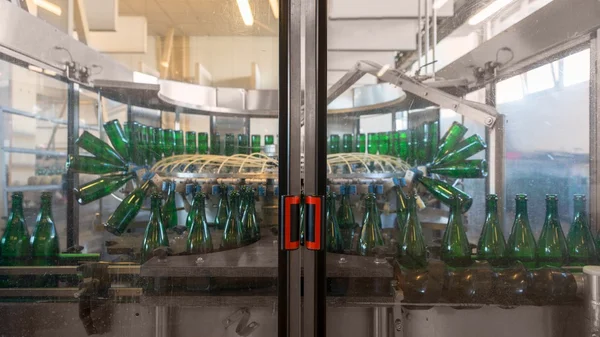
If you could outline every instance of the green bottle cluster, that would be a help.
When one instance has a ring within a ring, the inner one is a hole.
[[[260,240],[261,235],[256,213],[255,204],[255,193],[254,189],[250,187],[241,188],[241,197],[243,201],[240,208],[241,212],[241,219],[243,230],[243,244],[250,244]]]
[[[358,225],[355,221],[354,215],[350,201],[350,195],[348,186],[346,185],[341,191],[341,200],[339,208],[337,210],[337,220],[343,240],[343,244],[344,250],[352,250],[353,241],[355,230],[358,226]]]
[[[203,254],[213,252],[213,244],[211,235],[206,218],[205,206],[205,201],[206,197],[204,193],[196,191],[193,197],[193,202],[186,222],[186,226],[188,230],[188,236],[186,244],[186,249],[189,254]]]
[[[222,249],[232,249],[242,247],[244,244],[244,231],[241,218],[239,214],[240,193],[234,190],[229,195],[229,210],[223,231],[223,235],[220,247]]]
[[[336,209],[335,194],[330,192],[326,196],[326,203],[325,207],[326,211],[325,232],[325,247],[327,252],[334,253],[344,253],[344,242],[338,223],[336,213]]]

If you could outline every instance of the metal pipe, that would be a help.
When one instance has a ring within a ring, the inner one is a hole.
[[[67,170],[66,178],[67,218],[66,232],[67,236],[67,247],[73,247],[78,245],[79,241],[79,205],[75,199],[74,189],[79,185],[79,175],[71,170]],[[67,98],[67,113],[68,118],[67,135],[67,154],[77,157],[79,153],[76,141],[79,135],[79,85],[75,83],[70,83],[68,87]]]
[[[421,6],[422,0],[418,0],[418,17],[417,24],[418,28],[417,29],[417,53],[418,55],[417,62],[419,70],[421,66],[422,50],[422,34],[421,30],[422,24],[421,26],[422,20],[422,13]]]
[[[4,146],[3,151],[12,153],[31,154],[42,156],[65,157],[69,154],[68,153],[55,151],[39,150],[35,149],[21,148],[9,147],[5,147]]]
[[[425,0],[425,18],[426,16],[425,23],[425,48],[424,52],[425,58],[425,73],[429,72],[428,71],[429,66],[427,64],[429,63],[429,59],[428,52],[430,45],[430,16],[431,0]]]
[[[437,9],[433,7],[433,15],[432,19],[433,23],[433,30],[432,35],[433,33],[432,50],[432,75],[435,80],[436,64],[436,56],[437,36],[437,28],[438,30],[437,23]]]
[[[584,303],[585,309],[584,315],[586,336],[598,336],[600,333],[600,266],[585,266],[583,270],[585,277]]]
[[[373,307],[373,337],[388,337],[389,333],[388,320],[388,313],[386,307]]]
[[[168,337],[169,333],[168,326],[168,306],[155,306],[155,337]]]

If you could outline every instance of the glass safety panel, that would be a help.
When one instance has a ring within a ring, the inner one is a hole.
[[[279,83],[279,1],[180,1],[154,0],[80,1],[46,0],[42,1],[0,1],[0,16],[5,34],[0,39],[1,180],[0,315],[5,318],[0,336],[196,336],[200,334],[215,336],[278,336],[277,295],[278,270],[279,144],[288,142],[284,134],[280,143],[278,101]]]
[[[327,335],[332,336],[512,336],[559,336],[565,333],[576,335],[599,330],[582,319],[592,311],[596,285],[582,280],[595,280],[597,261],[597,118],[596,30],[599,26],[586,11],[600,9],[593,1],[577,1],[577,16],[564,17],[564,11],[574,4],[564,1],[383,1],[367,5],[363,1],[330,0],[327,15],[327,145],[321,139],[319,151],[327,151],[327,193],[325,197],[325,244],[327,252]],[[554,38],[553,22],[580,21],[560,28],[573,33],[570,37]]]

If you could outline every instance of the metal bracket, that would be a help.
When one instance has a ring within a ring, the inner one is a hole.
[[[370,74],[377,77],[382,81],[395,85],[401,88],[405,91],[431,102],[443,108],[450,109],[489,128],[493,128],[495,124],[498,113],[496,109],[488,105],[463,99],[452,95],[433,87],[436,85],[431,85],[417,81],[395,69],[386,69],[377,63],[369,61],[360,61],[329,89],[327,95],[327,105],[333,101],[366,74]]]
[[[240,308],[235,312],[230,315],[225,319],[222,322],[225,328],[226,329],[237,321],[239,321],[236,328],[236,332],[239,336],[244,337],[248,336],[261,325],[257,322],[253,321],[248,324],[248,322],[250,319],[250,313],[248,308]]]

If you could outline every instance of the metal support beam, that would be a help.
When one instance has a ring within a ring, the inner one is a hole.
[[[74,190],[79,184],[79,175],[71,170],[68,170],[66,175],[67,201],[67,247],[72,247],[79,244],[79,206],[75,199]],[[68,100],[67,107],[68,118],[67,133],[67,155],[78,156],[78,148],[75,142],[79,135],[79,85],[75,83],[70,83],[68,87],[67,100]]]
[[[590,78],[589,82],[590,86],[590,101],[589,105],[590,113],[589,117],[590,129],[590,183],[589,188],[590,202],[590,226],[595,234],[600,227],[600,207],[599,203],[600,193],[600,147],[598,143],[600,139],[598,135],[598,130],[600,130],[600,73],[599,69],[600,49],[600,40],[598,39],[599,29],[596,33],[590,44]]]
[[[498,195],[498,204],[500,223],[504,224],[503,220],[506,201],[505,188],[505,120],[504,115],[499,114],[494,128],[486,130],[486,140],[488,148],[486,153],[489,173],[486,179],[486,194],[494,193]],[[490,106],[496,106],[496,83],[491,83],[485,87],[485,102]]]

